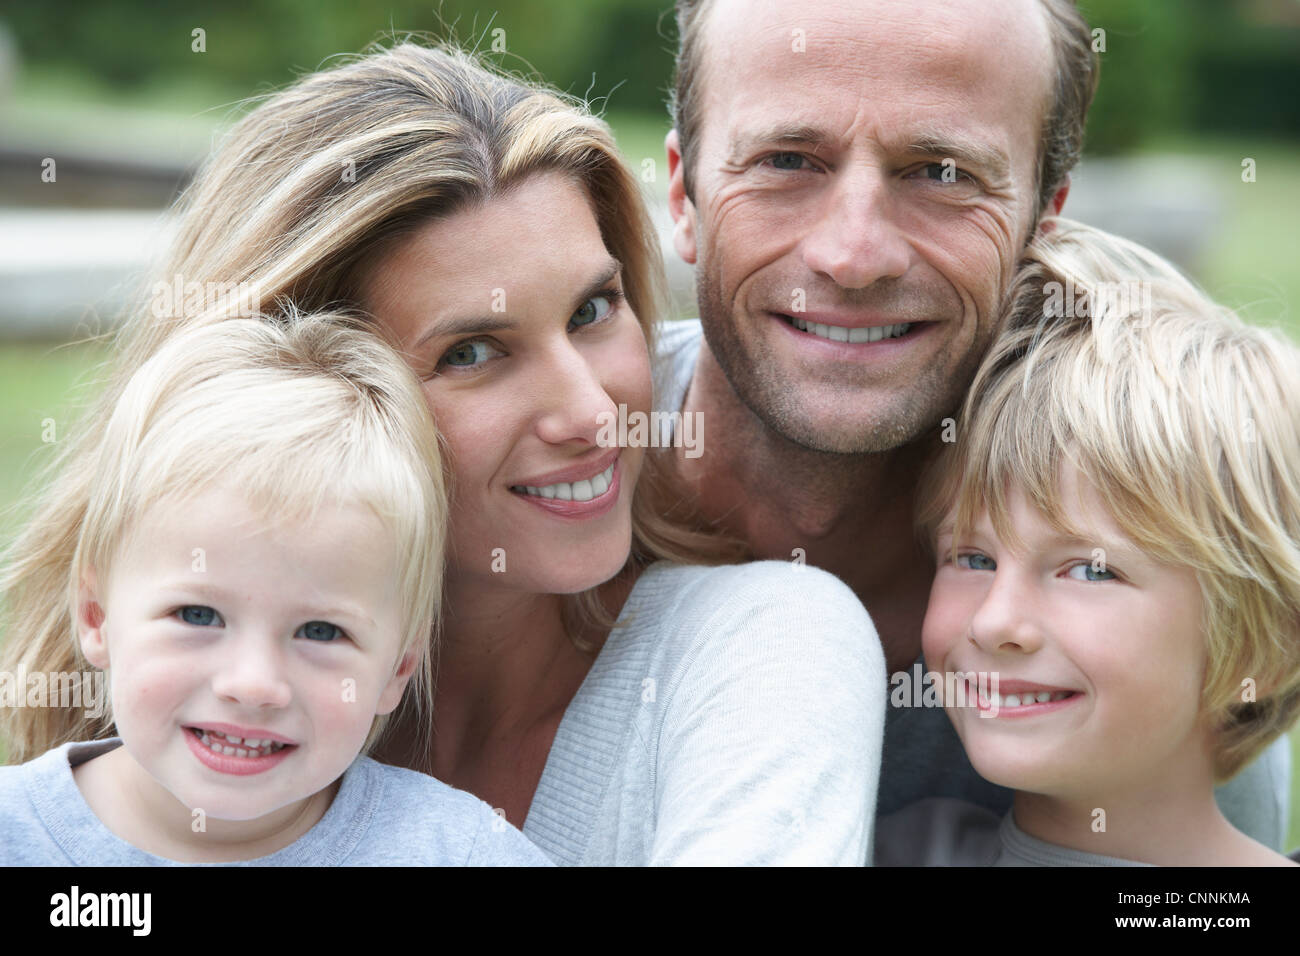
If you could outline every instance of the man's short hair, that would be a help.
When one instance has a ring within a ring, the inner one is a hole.
[[[1089,27],[1072,0],[1042,0],[1052,45],[1055,73],[1040,135],[1036,181],[1037,205],[1034,218],[1037,222],[1081,154],[1087,112],[1096,89],[1099,65]],[[710,0],[676,0],[675,9],[679,40],[670,109],[679,140],[686,194],[693,199],[692,147],[697,139],[701,90],[702,27]]]

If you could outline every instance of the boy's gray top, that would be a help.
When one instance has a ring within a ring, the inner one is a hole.
[[[613,629],[561,721],[524,826],[524,833],[559,863],[588,865],[705,864],[813,864],[862,865],[868,860],[877,787],[886,690],[883,656],[873,624],[853,592],[828,572],[767,560],[743,565],[700,567],[658,562],[642,572],[619,617],[627,624]]]
[[[103,825],[85,801],[73,777],[72,767],[121,745],[120,737],[62,745],[20,766],[0,767],[0,865],[155,866],[550,866],[550,861],[483,801],[428,776],[358,757],[344,774],[337,796],[319,822],[293,844],[265,857],[228,863],[183,863],[150,854],[122,840]]]
[[[1001,816],[970,803],[949,798],[933,798],[920,801],[890,815],[878,817],[877,824],[875,864],[879,866],[913,865],[932,866],[1040,866],[1143,867],[1151,864],[1085,852],[1052,844],[1031,836],[1018,827],[1010,810]]]
[[[1013,791],[985,781],[975,773],[945,712],[940,708],[889,708],[887,713],[880,790],[877,805],[877,815],[887,815],[927,797],[952,797],[972,802],[1002,817],[1011,810]],[[1215,789],[1216,799],[1226,818],[1238,829],[1267,846],[1281,851],[1288,830],[1291,759],[1288,741],[1284,735],[1228,783]],[[702,339],[702,329],[698,320],[661,323],[655,368],[656,411],[680,411],[693,374]]]

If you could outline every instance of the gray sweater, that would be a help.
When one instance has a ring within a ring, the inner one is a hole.
[[[863,865],[870,857],[886,693],[883,656],[875,629],[855,594],[834,576],[816,569],[772,561],[712,568],[656,563],[640,576],[620,615],[628,624],[613,630],[562,719],[522,831],[558,863],[592,865],[695,864],[804,864]]]
[[[72,767],[121,745],[120,737],[62,745],[24,764],[0,768],[0,866],[336,866],[549,866],[551,862],[484,802],[428,776],[359,757],[345,773],[335,799],[321,819],[293,844],[266,857],[229,863],[186,864],[150,854],[122,840],[103,825],[84,800],[72,774]]]

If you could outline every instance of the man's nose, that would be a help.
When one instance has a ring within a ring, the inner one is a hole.
[[[228,643],[219,653],[226,654],[213,679],[213,691],[217,696],[226,701],[252,707],[284,707],[288,705],[291,695],[282,653],[275,638],[265,633],[241,634],[240,639]]]
[[[826,191],[819,219],[804,239],[803,246],[805,263],[811,270],[825,275],[843,288],[864,288],[881,279],[902,277],[911,262],[911,248],[896,221],[900,213],[897,201],[892,195],[886,171],[876,164],[848,163],[834,174],[833,185]]]
[[[602,375],[584,353],[568,342],[548,352],[546,363],[538,367],[535,385],[528,389],[537,407],[537,434],[549,444],[577,442],[594,446],[605,422],[617,420],[618,409],[611,398]]]
[[[1040,602],[1031,582],[1027,580],[1025,575],[1012,569],[998,568],[983,600],[972,617],[967,639],[991,656],[1001,652],[1032,653],[1044,646],[1045,624],[1039,612]]]

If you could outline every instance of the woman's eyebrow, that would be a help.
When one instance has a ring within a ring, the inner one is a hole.
[[[417,350],[429,341],[438,337],[483,334],[517,328],[517,323],[497,314],[488,315],[453,317],[435,320],[418,339],[412,348]],[[616,276],[621,272],[622,264],[611,256],[600,268],[598,273],[574,300],[574,309],[597,294]]]

